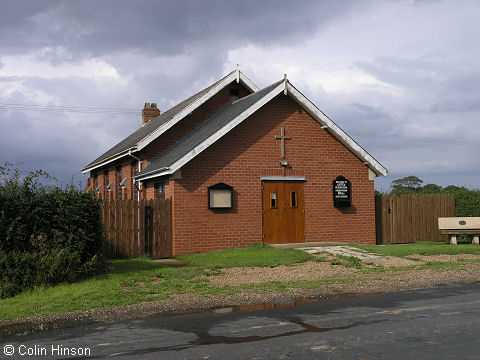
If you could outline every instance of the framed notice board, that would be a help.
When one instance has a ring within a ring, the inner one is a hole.
[[[343,176],[339,175],[333,182],[333,196],[334,206],[337,208],[346,208],[351,207],[351,182]]]

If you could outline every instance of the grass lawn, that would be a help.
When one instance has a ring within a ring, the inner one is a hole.
[[[414,254],[429,255],[447,254],[451,255],[460,254],[480,254],[480,245],[466,244],[451,245],[444,242],[418,242],[411,244],[397,244],[375,245],[364,245],[350,244],[353,246],[375,253],[386,256],[392,256],[403,257]]]
[[[181,261],[194,265],[213,269],[235,267],[273,267],[281,265],[289,265],[308,261],[313,259],[313,256],[304,252],[289,248],[274,248],[270,246],[263,246],[260,244],[254,244],[246,248],[239,248],[235,249],[206,252],[189,255],[177,256],[176,258]]]
[[[215,274],[220,267],[250,266],[273,267],[280,265],[288,265],[298,262],[303,262],[313,259],[311,255],[292,249],[280,249],[255,245],[246,248],[211,252],[178,257],[182,261],[192,264],[192,266],[175,268],[144,258],[111,261],[109,272],[84,281],[71,284],[63,284],[52,287],[43,287],[22,293],[14,297],[0,300],[0,320],[80,310],[96,309],[137,303],[141,302],[166,299],[172,294],[187,293],[220,294],[232,294],[248,287],[259,291],[280,290],[290,286],[279,283],[251,286],[214,288],[208,286],[207,278],[198,276]]]

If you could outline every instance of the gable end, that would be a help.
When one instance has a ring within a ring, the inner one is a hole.
[[[366,166],[370,169],[378,176],[387,176],[388,170],[382,165],[357,143],[338,126],[292,85],[287,81],[287,93],[314,118],[321,125],[323,129],[327,130],[339,141],[363,161]]]

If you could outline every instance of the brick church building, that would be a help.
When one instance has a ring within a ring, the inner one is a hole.
[[[146,103],[142,112],[143,122],[142,126],[82,169],[83,173],[90,172],[86,187],[103,199],[135,199],[170,198],[172,202],[172,255],[225,248],[246,246],[255,242],[278,243],[341,242],[367,244],[375,244],[374,178],[387,175],[387,170],[310,101],[285,78],[261,90],[238,69],[203,90],[162,113],[155,104]]]

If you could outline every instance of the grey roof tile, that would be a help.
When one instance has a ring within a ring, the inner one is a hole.
[[[86,169],[109,158],[121,153],[131,148],[136,146],[137,143],[164,124],[170,120],[188,106],[208,92],[208,91],[233,73],[231,72],[216,82],[166,111],[162,113],[157,117],[153,119],[143,126],[138,129],[127,137],[111,148],[103,154],[83,168]]]
[[[141,178],[144,175],[156,172],[169,167],[222,128],[232,121],[239,115],[260,100],[282,82],[283,80],[271,85],[257,92],[226,105],[202,123],[150,161],[147,165],[137,176]]]

